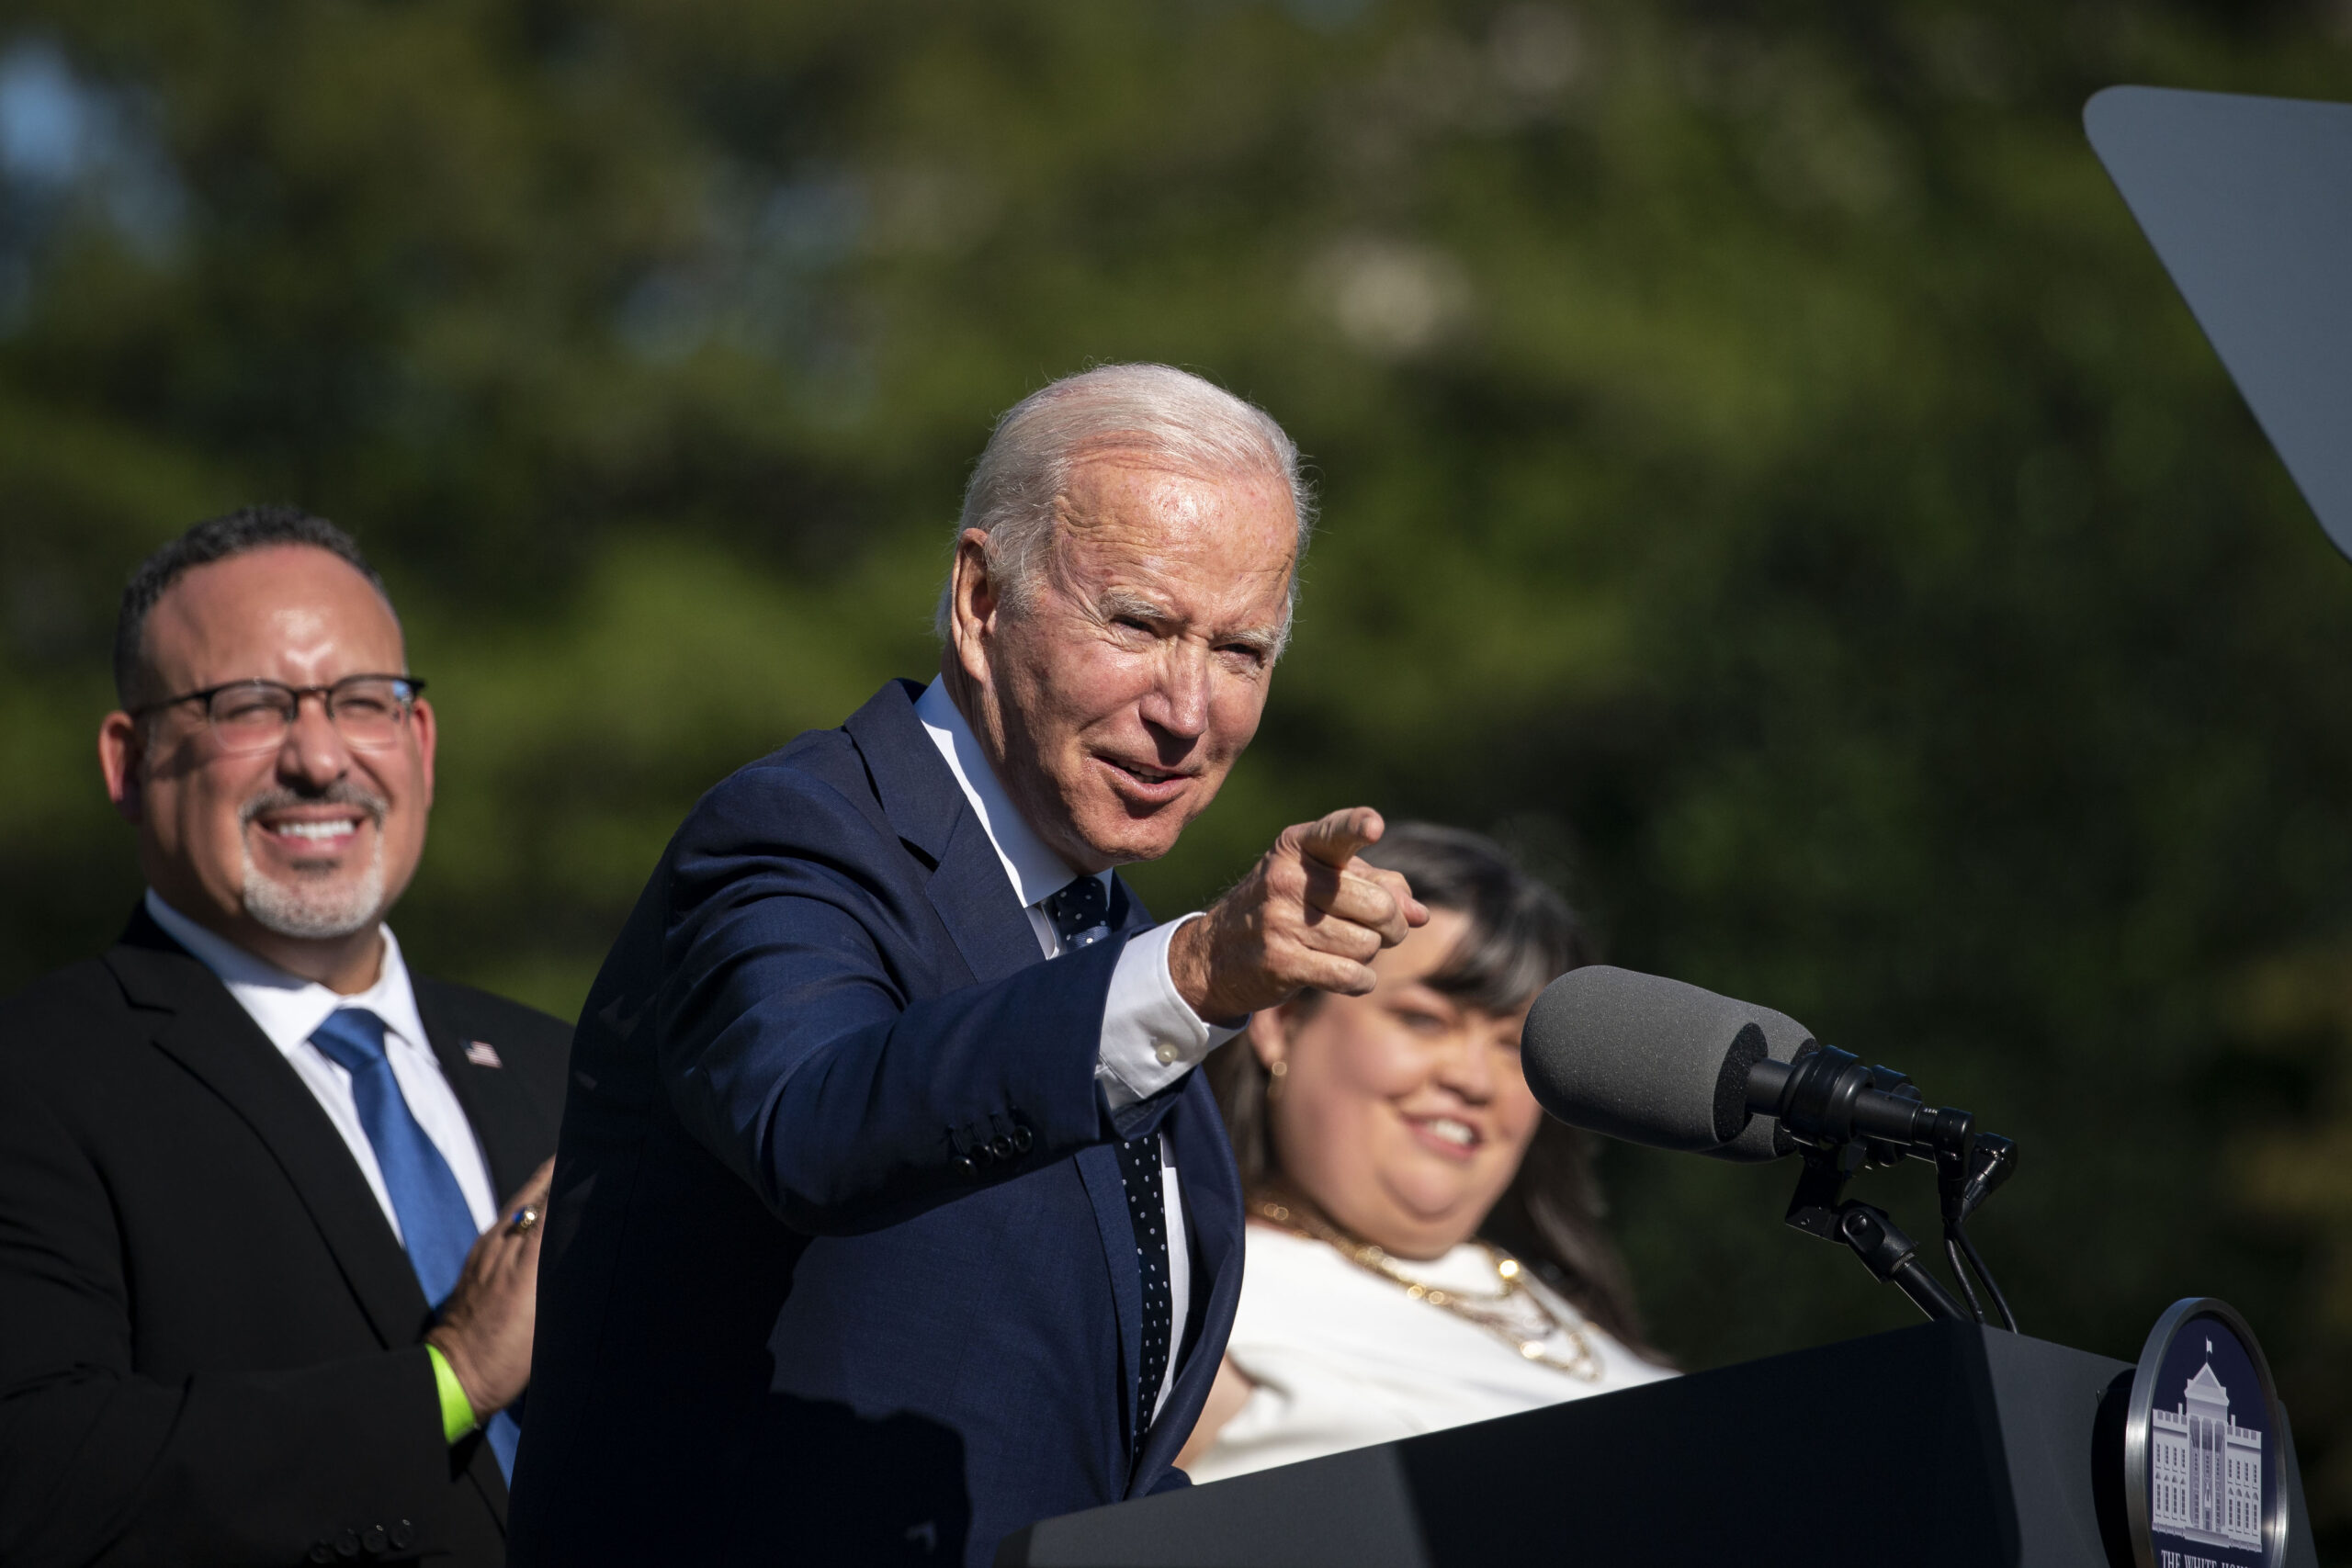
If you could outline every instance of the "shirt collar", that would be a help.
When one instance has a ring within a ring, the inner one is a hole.
[[[383,1020],[389,1032],[421,1049],[431,1050],[397,939],[388,926],[379,925],[384,946],[379,978],[368,990],[348,997],[322,984],[288,973],[170,908],[152,887],[145,894],[144,906],[152,919],[213,973],[282,1054],[301,1046],[331,1013],[344,1007],[364,1008]]]
[[[915,713],[956,780],[996,851],[1021,905],[1035,906],[1076,879],[1079,874],[1045,843],[1018,810],[941,678],[932,682],[915,704]],[[1098,874],[1108,892],[1111,872]]]

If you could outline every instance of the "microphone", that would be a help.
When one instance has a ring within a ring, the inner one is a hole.
[[[1752,1120],[1747,1089],[1751,1067],[1770,1059],[1770,1048],[1756,1010],[1696,987],[1611,966],[1588,964],[1554,980],[1532,1005],[1522,1032],[1521,1064],[1531,1088],[1546,1111],[1573,1126],[1645,1145],[1684,1152],[1715,1151],[1741,1137]]]
[[[1549,985],[1530,1010],[1522,1038],[1521,1065],[1532,1094],[1549,1113],[1570,1125],[1630,1142],[1736,1161],[1764,1161],[1803,1149],[1804,1167],[1784,1223],[1809,1235],[1847,1245],[1878,1280],[1896,1285],[1930,1317],[1985,1322],[1966,1271],[1973,1267],[2010,1331],[2017,1321],[1963,1228],[1969,1215],[2016,1168],[2016,1145],[2007,1138],[1978,1134],[1969,1111],[1928,1107],[1905,1075],[1819,1043],[1793,1018],[1670,979],[1602,965],[1570,970]],[[1937,1166],[1947,1256],[1969,1299],[1964,1308],[1918,1260],[1917,1248],[1883,1210],[1843,1197],[1848,1179],[1867,1166],[1893,1166],[1907,1156]]]
[[[1650,1146],[1749,1162],[1774,1159],[1801,1146],[1863,1141],[1888,1164],[1907,1155],[1932,1161],[1935,1149],[1970,1136],[1966,1112],[1928,1108],[1905,1076],[1817,1043],[1804,1027],[1788,1016],[1673,980],[1601,964],[1570,971],[1549,985],[1530,1011],[1523,1036],[1522,1063],[1530,1087],[1548,1112],[1574,1126]]]

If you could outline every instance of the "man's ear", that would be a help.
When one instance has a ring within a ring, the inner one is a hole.
[[[128,822],[138,826],[143,819],[142,764],[144,750],[141,721],[119,710],[108,714],[102,721],[98,736],[98,754],[104,785],[117,813]]]
[[[414,702],[411,716],[419,752],[424,795],[423,805],[429,809],[433,802],[435,784],[435,764],[437,741],[437,721],[427,699],[419,696]]]
[[[1001,586],[989,567],[987,532],[977,528],[967,528],[960,533],[951,570],[948,632],[955,657],[968,676],[976,682],[986,682],[989,660],[981,639],[993,626],[1001,603]]]

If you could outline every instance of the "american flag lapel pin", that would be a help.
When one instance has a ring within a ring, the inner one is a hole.
[[[494,1047],[485,1042],[476,1040],[465,1042],[463,1048],[463,1055],[468,1062],[478,1066],[492,1068],[503,1068],[503,1061]]]

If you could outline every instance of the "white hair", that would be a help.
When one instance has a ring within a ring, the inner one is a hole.
[[[1037,575],[1054,543],[1057,502],[1067,492],[1070,474],[1085,461],[1110,456],[1203,479],[1257,474],[1280,479],[1287,490],[1296,523],[1289,604],[1295,604],[1298,575],[1314,525],[1314,499],[1295,445],[1270,413],[1197,376],[1162,364],[1136,363],[1103,366],[1054,381],[1024,399],[1001,416],[967,486],[957,529],[983,531],[988,568],[1014,614],[1033,604]],[[952,568],[936,609],[934,628],[943,640],[949,636],[954,582]]]

